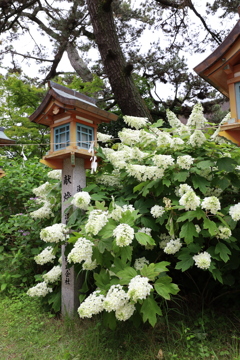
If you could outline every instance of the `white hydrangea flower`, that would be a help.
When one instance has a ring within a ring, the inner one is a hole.
[[[98,132],[97,133],[97,139],[100,141],[105,143],[106,142],[111,141],[109,140],[113,139],[113,136],[111,135],[105,134]]]
[[[132,150],[131,153],[131,158],[134,159],[138,159],[136,160],[140,161],[145,158],[149,156],[149,153],[148,153],[141,151],[138,147],[134,147],[130,150]]]
[[[195,130],[191,136],[190,136],[189,140],[189,144],[193,147],[201,147],[203,143],[207,140],[204,134],[201,130]]]
[[[194,105],[190,116],[187,122],[187,126],[191,129],[199,129],[204,128],[207,122],[203,114],[203,108],[200,102],[199,104]]]
[[[50,271],[43,275],[43,278],[46,283],[53,283],[59,280],[60,280],[62,272],[62,267],[59,265],[55,266],[50,270]]]
[[[236,204],[230,207],[229,210],[229,214],[232,218],[235,222],[236,221],[240,220],[240,203]]]
[[[127,246],[131,244],[134,238],[134,229],[130,226],[127,224],[122,223],[124,224],[119,224],[113,231],[113,235],[116,239],[116,242],[117,246],[122,247]]]
[[[50,202],[44,201],[44,205],[38,209],[34,211],[29,214],[33,219],[47,219],[54,216],[54,213],[52,211]]]
[[[181,136],[185,136],[185,137],[190,135],[191,133],[190,129],[189,128],[189,127],[184,124],[182,124],[180,128],[178,130],[178,135]]]
[[[91,197],[88,192],[83,191],[81,192],[77,192],[73,197],[71,204],[83,210],[87,210],[88,207],[90,203],[91,199]]]
[[[107,174],[103,174],[99,176],[96,178],[96,182],[105,185],[120,188],[122,187],[119,171],[115,170],[114,170],[111,175]]]
[[[142,129],[140,131],[140,140],[141,146],[142,144],[144,148],[145,147],[149,145],[150,144],[156,144],[156,139],[157,139],[155,134],[148,132]]]
[[[150,211],[151,215],[155,218],[159,218],[160,217],[165,213],[165,208],[162,206],[156,205],[152,207]]]
[[[197,255],[193,256],[193,260],[195,261],[195,264],[198,268],[203,269],[208,269],[210,267],[211,261],[211,255],[207,252],[206,251]]]
[[[47,176],[52,179],[59,180],[61,180],[62,176],[62,170],[50,170],[52,171],[48,172]]]
[[[178,188],[176,188],[175,192],[177,196],[178,196],[182,197],[185,193],[189,191],[193,191],[192,187],[187,184],[180,184]]]
[[[145,233],[146,234],[150,236],[151,236],[151,232],[152,230],[153,229],[144,227],[142,228],[141,228],[137,231],[140,232]]]
[[[177,163],[181,169],[184,169],[189,170],[194,161],[194,157],[193,159],[190,155],[184,155],[182,156],[178,156],[177,159]]]
[[[144,266],[149,264],[149,262],[145,257],[141,257],[141,258],[136,259],[134,265],[135,270],[139,271],[142,270],[142,269]]]
[[[153,289],[152,285],[149,284],[149,280],[147,277],[143,277],[139,275],[136,276],[130,280],[130,282],[128,286],[128,294],[132,301],[136,302],[137,300],[146,299],[148,295],[150,295],[151,290]]]
[[[109,212],[105,211],[104,212],[98,209],[97,209],[90,212],[87,223],[86,222],[85,229],[88,234],[90,234],[97,235],[101,229],[105,226],[108,221],[108,213]]]
[[[91,294],[82,302],[77,311],[80,317],[81,318],[91,318],[92,316],[97,314],[103,311],[104,310],[103,306],[103,302],[105,298],[104,295],[101,294],[100,290],[96,290]]]
[[[109,161],[111,162],[114,167],[118,169],[122,169],[126,167],[127,165],[126,161],[130,159],[131,158],[127,152],[126,150],[121,150],[115,151],[113,150],[112,152],[108,152],[106,156]]]
[[[123,115],[123,119],[126,124],[134,128],[139,129],[149,124],[149,122],[147,118],[142,117],[126,116],[128,115],[124,116]]]
[[[170,146],[173,150],[177,150],[181,148],[182,146],[182,145],[186,144],[184,143],[184,139],[183,141],[182,139],[177,137],[173,137],[172,140],[172,144],[171,142]]]
[[[193,190],[189,190],[191,191],[188,191],[180,198],[179,203],[182,206],[184,206],[185,210],[196,210],[198,206],[199,208],[200,202],[200,197],[197,196]]]
[[[130,303],[126,303],[125,305],[121,307],[116,310],[115,315],[117,319],[117,320],[121,321],[125,321],[129,319],[133,314],[135,310],[135,306],[134,305]]]
[[[223,138],[219,136],[219,132],[222,130],[220,130],[222,125],[225,123],[227,123],[231,118],[231,113],[229,112],[219,124],[216,130],[211,137],[212,142],[213,141],[216,141],[218,137],[219,138]]]
[[[218,227],[219,232],[217,236],[217,238],[224,239],[228,239],[232,234],[231,230],[227,227],[221,226]]]
[[[197,224],[196,223],[195,228],[197,233],[200,233],[201,231],[201,227]]]
[[[134,164],[129,164],[127,167],[127,171],[129,175],[135,177],[138,181],[142,182],[143,181],[161,179],[164,175],[164,170],[155,166],[138,165]]]
[[[161,155],[154,155],[152,159],[155,165],[164,170],[173,165],[174,163],[174,158],[170,155],[163,155],[159,154]]]
[[[121,219],[122,215],[128,211],[132,212],[136,210],[135,209],[131,204],[129,205],[122,205],[124,206],[115,205],[114,209],[112,211],[109,215],[109,217],[115,220],[115,221],[119,221]]]
[[[166,113],[168,122],[173,129],[177,129],[181,127],[182,123],[181,122],[173,112],[168,109],[167,108]]]
[[[221,188],[213,188],[207,187],[206,192],[205,190],[205,195],[208,196],[212,195],[211,196],[219,197],[223,191]]]
[[[201,205],[202,209],[209,210],[212,214],[216,214],[221,208],[220,202],[219,202],[218,198],[214,196],[212,196],[204,198]]]
[[[164,249],[164,252],[167,254],[174,254],[179,251],[182,246],[182,243],[181,243],[179,238],[175,239],[171,239],[166,245]]]
[[[124,128],[122,131],[118,132],[118,135],[122,143],[130,146],[134,145],[140,142],[140,131],[138,130],[133,130]]]
[[[29,295],[31,297],[38,296],[38,297],[42,296],[43,297],[47,295],[49,293],[53,291],[52,288],[48,287],[48,285],[45,281],[40,283],[39,283],[35,286],[31,288],[27,291],[27,295]]]
[[[50,246],[48,246],[39,254],[34,257],[35,262],[40,265],[47,264],[45,263],[52,262],[55,258],[55,256],[53,252],[53,248]]]
[[[115,311],[122,307],[129,301],[129,297],[127,293],[124,291],[122,286],[118,284],[116,285],[112,285],[108,291],[103,303],[103,305],[104,309],[108,312]]]
[[[163,146],[172,145],[172,139],[171,135],[166,132],[163,132],[159,133],[157,140],[157,145],[158,147]]]
[[[68,236],[66,235],[68,231],[66,224],[61,223],[59,224],[55,224],[51,226],[49,226],[41,230],[40,234],[40,238],[45,242],[56,243],[60,242],[65,241]]]
[[[94,245],[91,241],[83,237],[82,237],[77,240],[69,254],[68,253],[67,259],[69,263],[81,263],[82,261],[91,262],[92,256],[92,248]]]
[[[53,185],[48,182],[45,182],[45,183],[36,188],[35,188],[31,191],[37,196],[44,198],[46,198],[47,194],[52,190],[53,186]]]

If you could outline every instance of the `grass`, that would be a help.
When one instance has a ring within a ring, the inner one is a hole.
[[[166,315],[159,319],[157,326],[153,329],[145,325],[138,329],[122,322],[116,330],[112,331],[103,327],[100,317],[85,321],[77,318],[73,320],[57,318],[42,309],[38,300],[23,295],[16,298],[0,297],[0,360],[7,360],[102,360],[175,360],[240,360],[240,311],[236,310],[227,311],[224,309],[191,314],[189,310],[180,313],[180,308],[166,309]]]

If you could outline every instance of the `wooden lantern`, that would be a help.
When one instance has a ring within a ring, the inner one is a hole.
[[[97,140],[97,128],[99,124],[103,122],[107,123],[118,118],[116,115],[101,109],[96,106],[96,100],[80,93],[53,82],[49,80],[49,89],[43,101],[34,113],[30,116],[30,120],[50,127],[50,150],[43,158],[41,162],[54,169],[62,169],[63,165],[63,159],[71,156],[72,165],[75,166],[75,157],[85,158],[85,168],[90,168],[90,160],[91,154],[88,150],[92,142]]]
[[[222,125],[221,130],[219,134],[240,145],[240,20],[238,20],[237,24],[219,47],[208,57],[201,63],[194,68],[197,74],[199,75],[224,95],[229,98],[231,115],[231,119],[226,123]]]

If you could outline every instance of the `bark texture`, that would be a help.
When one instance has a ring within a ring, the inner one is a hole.
[[[113,16],[111,5],[112,0],[87,0],[88,8],[90,15],[96,42],[99,50],[104,67],[117,102],[123,113],[123,114],[127,115],[152,118],[149,111],[134,83],[131,73],[133,69],[133,65],[127,63],[119,43]]]

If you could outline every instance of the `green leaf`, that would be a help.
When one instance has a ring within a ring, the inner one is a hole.
[[[214,162],[210,160],[204,160],[199,162],[195,165],[200,169],[207,169],[211,167],[215,166]]]
[[[120,220],[118,221],[121,223],[128,224],[130,226],[134,226],[135,220],[140,217],[141,217],[141,214],[138,214],[138,210],[133,211],[127,210],[127,211],[123,213]]]
[[[189,172],[187,171],[180,171],[182,172],[174,173],[173,176],[174,181],[185,182],[189,175]]]
[[[108,290],[109,287],[110,277],[109,273],[105,270],[102,269],[100,273],[94,273],[94,277],[96,286],[100,288],[101,289]]]
[[[205,214],[204,211],[199,208],[198,208],[194,211],[188,211],[186,212],[181,216],[177,219],[177,222],[185,222],[183,221],[187,220],[191,221],[196,218],[199,220],[202,218],[205,218]]]
[[[153,328],[157,322],[157,315],[162,315],[162,312],[156,301],[153,298],[149,297],[148,298],[144,300],[140,311],[142,313],[142,317],[144,322],[148,321]]]
[[[163,121],[164,120],[160,119],[158,120],[151,125],[150,127],[153,128],[161,127],[163,125]]]
[[[105,327],[109,327],[111,330],[115,330],[115,329],[117,325],[117,321],[115,315],[113,311],[109,312],[111,313],[107,312],[104,312],[103,315],[103,323]]]
[[[172,282],[172,278],[168,276],[162,276],[155,282],[154,287],[158,294],[167,300],[170,300],[170,294],[176,295],[179,291],[179,286],[173,283]]]
[[[218,232],[218,228],[214,221],[209,220],[211,219],[205,218],[204,221],[203,226],[205,230],[206,228],[211,236],[216,236],[216,235]]]
[[[141,222],[142,226],[149,228],[150,228],[155,231],[158,231],[159,229],[159,227],[157,225],[155,220],[154,219],[142,216],[141,218]]]
[[[215,253],[220,255],[221,259],[226,263],[229,259],[229,255],[231,255],[231,251],[230,250],[224,243],[218,242],[218,243],[215,248]]]
[[[140,244],[144,246],[149,245],[155,245],[155,242],[153,238],[147,234],[141,232],[137,232],[136,234],[135,232],[135,237]]]
[[[97,246],[98,246],[99,252],[103,254],[105,251],[106,250],[111,251],[113,246],[113,242],[111,238],[106,238],[108,239],[101,238],[98,243]]]
[[[144,181],[146,182],[142,182],[133,188],[133,191],[134,193],[138,191],[142,190],[143,187],[147,184],[148,184],[148,181]]]
[[[138,210],[140,212],[138,213],[144,214],[149,212],[149,208],[153,206],[153,200],[151,200],[141,199],[143,198],[136,200],[134,204],[134,208]]]
[[[236,161],[228,157],[224,157],[217,160],[216,166],[217,166],[219,171],[223,171],[228,172],[234,171],[235,167],[236,167],[237,163]]]
[[[198,237],[198,234],[196,230],[195,225],[191,222],[187,221],[189,222],[184,223],[182,227],[181,228],[180,234],[180,238],[184,238],[184,240],[186,244],[191,244],[189,243],[193,242],[193,237]]]
[[[205,194],[207,190],[207,189],[210,185],[210,182],[208,180],[201,176],[197,174],[196,174],[191,177],[191,178],[194,188],[197,189],[199,188],[202,193]]]
[[[107,224],[102,228],[98,234],[99,237],[105,239],[107,239],[113,236],[113,230],[116,228],[117,224],[115,220],[111,219],[109,219]]]
[[[140,272],[143,277],[147,277],[149,280],[154,281],[157,276],[159,275],[159,271],[156,268],[154,263],[149,264],[151,265],[144,265],[144,266]]]
[[[126,267],[125,269],[118,272],[117,273],[116,275],[118,276],[120,280],[120,284],[123,285],[128,285],[131,279],[135,277],[137,275],[137,271],[134,268],[130,267]]]
[[[194,261],[191,257],[187,256],[185,256],[184,259],[181,260],[176,264],[175,269],[181,270],[183,272],[187,270],[192,266],[193,266],[194,262]]]
[[[126,263],[128,259],[130,262],[132,258],[132,252],[133,250],[131,246],[124,246],[126,247],[122,247],[120,251],[121,260]]]
[[[213,276],[214,280],[218,280],[219,282],[223,284],[223,281],[221,271],[218,269],[213,269],[211,272]]]

